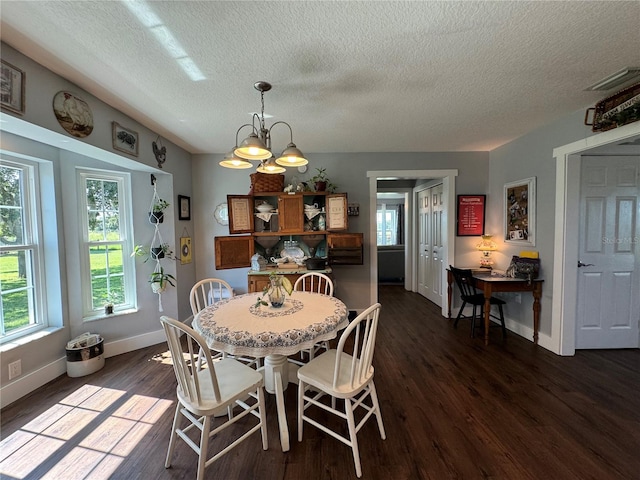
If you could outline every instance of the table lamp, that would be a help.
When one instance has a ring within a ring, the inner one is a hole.
[[[495,242],[492,241],[492,235],[484,234],[480,242],[476,245],[476,249],[480,251],[482,255],[480,262],[480,268],[486,268],[491,269],[493,264],[491,257],[492,252],[497,250],[497,246]]]

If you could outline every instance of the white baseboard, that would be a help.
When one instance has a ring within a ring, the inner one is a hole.
[[[508,331],[516,334],[532,342],[533,342],[533,328],[523,324],[509,317],[505,317],[505,326]],[[550,336],[545,334],[538,333],[538,345],[559,355],[559,352],[555,351],[555,347]],[[470,317],[472,312],[472,307],[466,306],[462,314]],[[455,316],[450,320],[455,321]]]
[[[61,375],[65,374],[67,369],[66,360],[66,355],[46,365],[35,371],[24,375],[15,381],[6,385],[0,389],[0,409],[5,407]],[[167,341],[163,330],[156,331],[133,337],[104,344],[104,352],[105,358],[111,357],[161,343]]]

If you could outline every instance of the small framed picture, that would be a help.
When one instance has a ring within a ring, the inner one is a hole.
[[[536,222],[536,177],[529,178],[505,184],[504,189],[504,222],[505,224],[504,239],[506,243],[520,245],[535,246]]]
[[[190,197],[181,195],[178,195],[179,215],[179,220],[191,220],[190,205]]]
[[[23,71],[1,59],[0,72],[1,79],[0,94],[0,104],[2,108],[20,114],[25,114],[25,75]]]
[[[138,155],[138,133],[132,130],[126,128],[120,125],[116,122],[112,122],[112,135],[113,149],[124,152],[137,157]]]

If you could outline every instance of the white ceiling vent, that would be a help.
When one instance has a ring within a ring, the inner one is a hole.
[[[607,91],[637,78],[640,78],[640,67],[627,67],[603,79],[591,86],[585,89],[587,91]]]

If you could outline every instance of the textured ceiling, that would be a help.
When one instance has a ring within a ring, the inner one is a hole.
[[[265,96],[265,112],[271,116],[266,125],[281,119],[292,125],[294,142],[306,154],[317,152],[391,152],[491,150],[546,123],[592,105],[613,92],[586,92],[585,88],[625,66],[640,66],[640,2],[474,2],[354,2],[280,2],[148,1],[147,5],[207,78],[193,82],[147,28],[119,1],[59,1],[3,1],[1,7],[1,37],[6,43],[192,153],[225,153],[234,146],[237,127],[251,121],[251,112],[260,111],[260,96],[252,84],[263,79],[274,85]],[[272,131],[274,152],[289,142],[287,127],[279,125]]]

